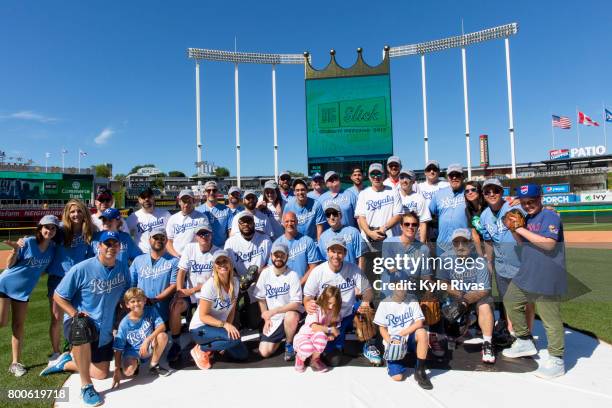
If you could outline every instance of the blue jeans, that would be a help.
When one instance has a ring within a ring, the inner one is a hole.
[[[348,316],[342,319],[341,324],[339,330],[339,335],[332,341],[328,341],[324,352],[328,353],[335,350],[342,350],[344,347],[346,335],[346,331],[353,329],[353,321],[356,310],[358,309],[361,303],[360,301],[356,301],[353,307],[353,312]]]
[[[199,344],[202,351],[226,351],[229,357],[235,360],[242,361],[248,359],[248,351],[243,342],[239,339],[230,339],[227,332],[224,328],[220,328],[207,325],[203,325],[190,331],[192,338],[197,344]]]

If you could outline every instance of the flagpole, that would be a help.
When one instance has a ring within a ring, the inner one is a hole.
[[[62,172],[66,171],[65,170],[65,152],[64,154],[65,149],[63,147],[62,149]]]
[[[556,147],[555,146],[555,135],[553,123],[552,118],[552,113],[551,115],[551,125],[552,141],[553,151]]]
[[[78,168],[77,173],[80,173],[81,163],[81,148],[79,148],[78,151]]]
[[[577,124],[576,126],[577,130],[578,146],[576,147],[581,147],[580,144],[580,133],[579,129],[580,121],[578,110],[578,108],[576,105],[576,114]]]
[[[606,153],[607,151],[607,140],[606,117],[606,111],[605,104],[602,100],[603,117],[603,121],[604,127],[603,125],[604,135],[604,145],[606,149]]]

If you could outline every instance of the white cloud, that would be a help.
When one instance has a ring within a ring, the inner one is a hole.
[[[32,121],[43,123],[50,123],[57,122],[59,119],[41,114],[31,111],[23,111],[15,112],[1,117],[7,119],[12,119]]]
[[[108,127],[104,129],[94,138],[94,142],[99,145],[106,144],[111,137],[115,132],[112,128]]]

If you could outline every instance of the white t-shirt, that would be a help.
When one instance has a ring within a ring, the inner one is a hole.
[[[234,278],[233,285],[233,295],[230,297],[228,293],[221,287],[221,294],[219,295],[212,279],[207,280],[202,287],[199,297],[212,303],[209,314],[214,318],[225,322],[237,300],[239,289],[239,284],[238,279]],[[200,303],[194,313],[189,326],[190,330],[196,329],[204,324],[200,319],[199,315],[200,309]]]
[[[185,246],[178,264],[179,269],[182,269],[186,271],[185,280],[186,278],[185,286],[188,288],[194,288],[200,284],[204,283],[212,276],[213,260],[212,262],[213,255],[219,248],[212,246],[208,252],[203,253],[199,247],[199,243],[190,243]],[[199,292],[190,296],[192,303],[197,303],[199,298]]]
[[[261,273],[256,285],[256,298],[265,300],[269,310],[279,307],[283,307],[290,303],[302,303],[302,290],[298,274],[294,271],[288,270],[278,276],[274,272],[274,268],[267,266]],[[285,313],[278,313],[271,318],[272,324],[269,332],[263,333],[267,335],[274,333],[283,322]]]
[[[274,232],[271,221],[269,216],[258,209],[255,209],[252,213],[254,216],[255,230],[260,232],[264,234],[270,238],[274,238]],[[233,216],[230,232],[230,237],[239,233],[238,220],[236,216]]]
[[[403,329],[411,325],[416,321],[425,319],[417,301],[409,298],[402,302],[393,301],[388,297],[379,304],[374,317],[374,323],[380,326],[386,327],[390,335],[397,335]]]
[[[103,229],[103,224],[102,220],[98,217],[102,214],[100,212],[96,212],[96,213],[91,215],[91,219],[94,226],[97,231],[102,231]],[[122,218],[121,226],[120,226],[119,230],[121,231],[129,234],[129,230],[125,219]]]
[[[150,252],[149,233],[152,229],[161,227],[165,228],[169,218],[171,217],[171,214],[166,210],[155,208],[151,214],[141,209],[133,213],[128,217],[126,222],[128,230],[133,237],[135,242],[144,253]]]
[[[375,191],[371,186],[360,192],[357,202],[355,217],[364,216],[369,226],[375,228],[381,227],[385,225],[389,219],[404,212],[401,199],[398,190],[387,186],[380,192]],[[400,234],[397,228],[392,228],[386,232],[388,237]],[[362,235],[367,241],[367,236],[363,230]]]
[[[435,184],[430,184],[426,181],[418,183],[418,187],[417,191],[426,199],[426,205],[428,208],[434,193],[443,188],[451,186],[447,181],[440,180]]]
[[[400,182],[398,178],[398,180],[395,184],[391,178],[392,177],[388,177],[383,181],[383,185],[388,186],[394,189],[399,189],[400,187]]]
[[[257,265],[260,269],[267,264],[269,257],[272,243],[268,237],[261,233],[256,231],[249,242],[240,234],[233,235],[226,241],[224,249],[226,249],[232,258],[231,259],[239,276],[245,275],[250,265]]]
[[[173,240],[173,247],[180,255],[188,243],[195,242],[196,233],[200,226],[209,224],[207,216],[196,210],[193,210],[190,214],[185,215],[180,211],[174,214],[168,219],[166,227],[168,240]]]
[[[419,222],[426,222],[431,221],[432,217],[428,206],[425,199],[422,195],[418,193],[412,192],[408,195],[404,195],[403,191],[400,191],[400,196],[402,201],[402,205],[404,210],[404,214],[411,212],[415,212],[419,217]]]
[[[370,284],[359,268],[355,264],[344,262],[342,268],[339,272],[333,272],[329,267],[328,262],[324,262],[313,269],[310,274],[305,284],[303,291],[305,296],[316,298],[323,290],[326,286],[335,286],[339,288],[341,293],[342,303],[340,314],[341,319],[351,315],[357,292],[362,293],[370,288]]]

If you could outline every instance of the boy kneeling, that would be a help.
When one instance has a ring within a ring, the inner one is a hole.
[[[119,386],[122,377],[121,373],[127,377],[135,376],[140,365],[150,359],[150,374],[165,376],[169,375],[169,371],[159,365],[159,361],[168,341],[163,321],[156,309],[152,306],[145,306],[146,298],[144,291],[139,288],[129,288],[124,295],[124,301],[129,312],[121,321],[114,339],[113,345],[115,360],[115,368],[113,378],[113,388]]]
[[[415,379],[421,388],[429,390],[433,388],[425,370],[425,366],[428,349],[428,335],[423,326],[425,319],[416,298],[407,296],[407,291],[403,289],[395,289],[392,294],[383,300],[379,305],[375,315],[374,321],[379,327],[385,349],[384,357],[386,361],[388,374],[394,381],[401,381],[407,369],[406,363],[404,358],[407,352],[408,343],[416,341],[416,351],[417,359],[415,375]],[[401,279],[394,279],[395,283],[402,283]]]

